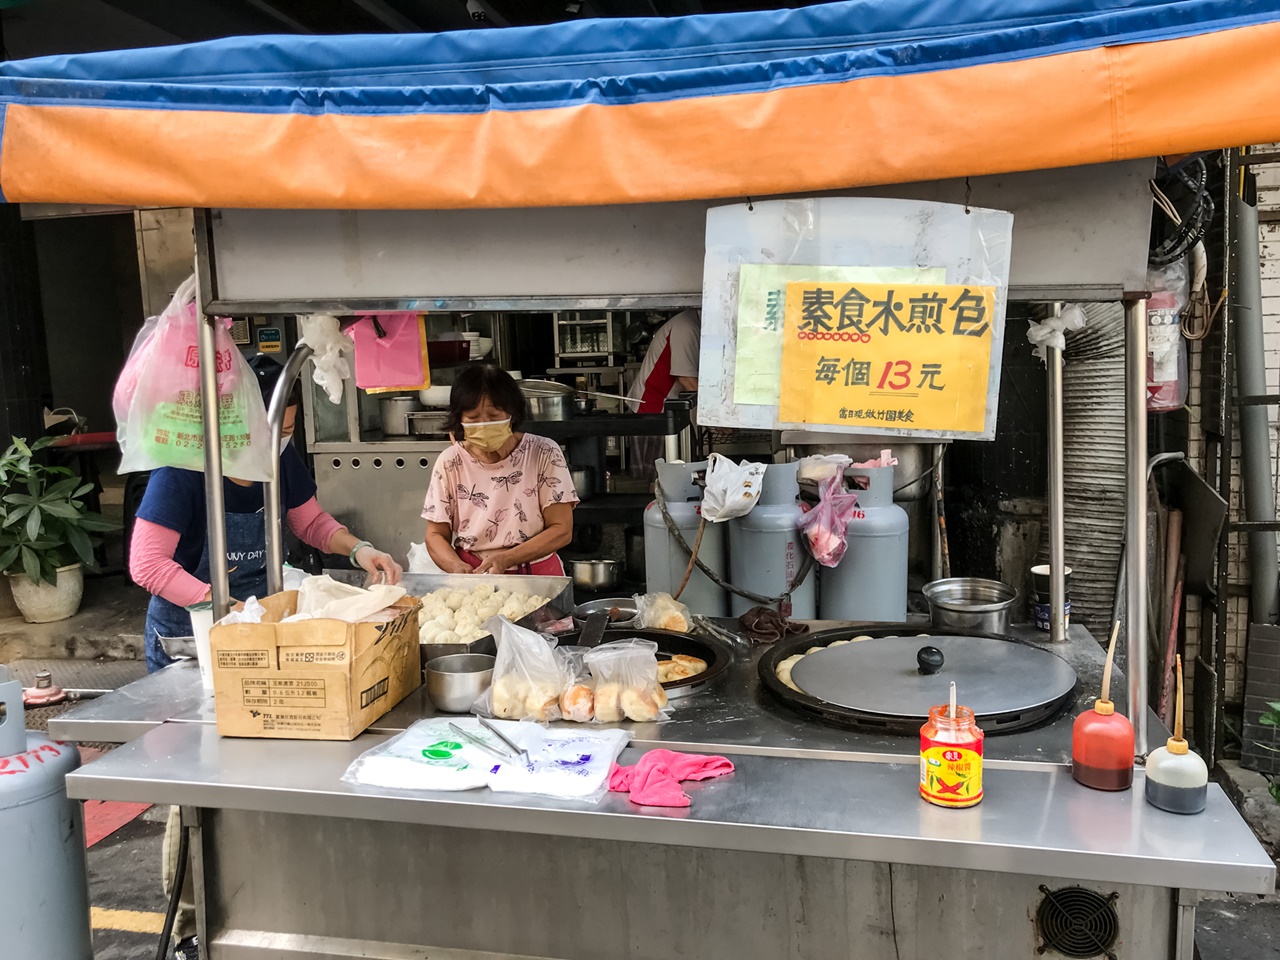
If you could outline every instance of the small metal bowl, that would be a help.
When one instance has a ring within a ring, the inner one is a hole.
[[[578,604],[573,611],[574,620],[581,626],[591,614],[601,612],[605,613],[617,607],[621,614],[621,618],[610,622],[609,627],[627,627],[636,626],[638,619],[638,613],[634,597],[615,597],[598,599]]]
[[[495,656],[466,653],[444,656],[429,661],[424,669],[428,697],[438,710],[450,713],[468,713],[475,700],[491,685]]]
[[[616,587],[620,580],[619,561],[595,559],[591,560],[569,560],[574,585],[587,590],[599,590]]]
[[[922,591],[929,603],[931,622],[934,627],[970,632],[1004,634],[1008,632],[1009,613],[1017,598],[1017,591],[1011,586],[995,580],[959,577],[934,581],[925,585]]]

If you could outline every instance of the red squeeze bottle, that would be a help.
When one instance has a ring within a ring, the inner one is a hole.
[[[1117,713],[1109,697],[1112,666],[1119,625],[1118,620],[1113,627],[1104,672],[1101,698],[1095,701],[1092,709],[1078,716],[1074,722],[1072,744],[1072,777],[1089,788],[1110,791],[1126,790],[1132,786],[1135,743],[1134,731],[1129,718]]]

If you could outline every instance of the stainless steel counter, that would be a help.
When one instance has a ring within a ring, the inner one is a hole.
[[[1082,788],[1061,768],[991,770],[985,778],[986,797],[978,807],[961,811],[940,809],[918,800],[916,763],[862,762],[840,763],[794,758],[738,756],[732,777],[686,786],[694,802],[689,809],[642,808],[615,794],[596,805],[496,794],[486,790],[446,793],[354,787],[339,781],[350,762],[387,736],[364,736],[350,743],[224,739],[207,725],[170,723],[93,762],[67,778],[73,797],[431,825],[435,826],[1028,874],[1043,874],[1117,883],[1262,893],[1274,889],[1274,867],[1220,788],[1213,784],[1206,813],[1191,819],[1159,811],[1143,802],[1141,775],[1132,791],[1110,794]],[[620,762],[635,762],[643,750],[629,747]]]
[[[749,755],[850,760],[896,757],[915,761],[918,746],[909,738],[851,731],[824,725],[783,705],[760,687],[755,668],[762,647],[733,664],[729,672],[712,687],[696,695],[671,701],[672,719],[660,724],[627,724],[639,746],[676,746],[682,749]],[[50,733],[57,738],[90,742],[123,742],[164,721],[214,724],[213,699],[201,697],[195,665],[179,663],[139,682],[50,721]],[[1074,715],[1097,696],[1104,656],[1100,647],[1082,626],[1073,625],[1067,644],[1049,645],[1045,634],[1027,628],[1020,635],[1066,658],[1081,676],[1074,703],[1055,719],[1033,730],[987,738],[986,753],[989,767],[1048,763],[1065,764],[1070,760],[1071,725]],[[366,735],[399,732],[420,718],[437,715],[421,688],[378,721]]]

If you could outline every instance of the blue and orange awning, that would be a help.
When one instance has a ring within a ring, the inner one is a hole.
[[[0,189],[8,201],[278,208],[443,208],[588,205],[778,194],[1058,167],[1280,140],[1280,0],[854,0],[791,10],[675,18],[585,20],[549,26],[418,35],[238,38],[181,46],[0,63]]]

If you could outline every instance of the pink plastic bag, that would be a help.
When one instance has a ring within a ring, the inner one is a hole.
[[[402,388],[423,383],[426,373],[423,368],[420,332],[421,322],[417,313],[401,312],[361,318],[345,331],[355,344],[355,376],[357,386],[362,389]],[[375,319],[386,335],[380,337],[375,326]]]
[[[839,471],[833,476],[823,481],[819,490],[819,502],[816,507],[803,515],[798,524],[810,552],[818,563],[827,567],[836,567],[847,549],[847,527],[857,507],[857,493],[844,491],[843,472]]]
[[[118,380],[112,399],[118,422],[117,434],[122,452],[120,473],[148,471],[167,466],[203,472],[204,442],[198,347],[199,320],[195,303],[186,301],[195,286],[184,284],[158,320],[153,333],[144,340],[141,335]],[[224,475],[242,480],[267,481],[275,450],[271,448],[265,408],[256,379],[229,334],[229,320],[215,324],[215,353]]]

